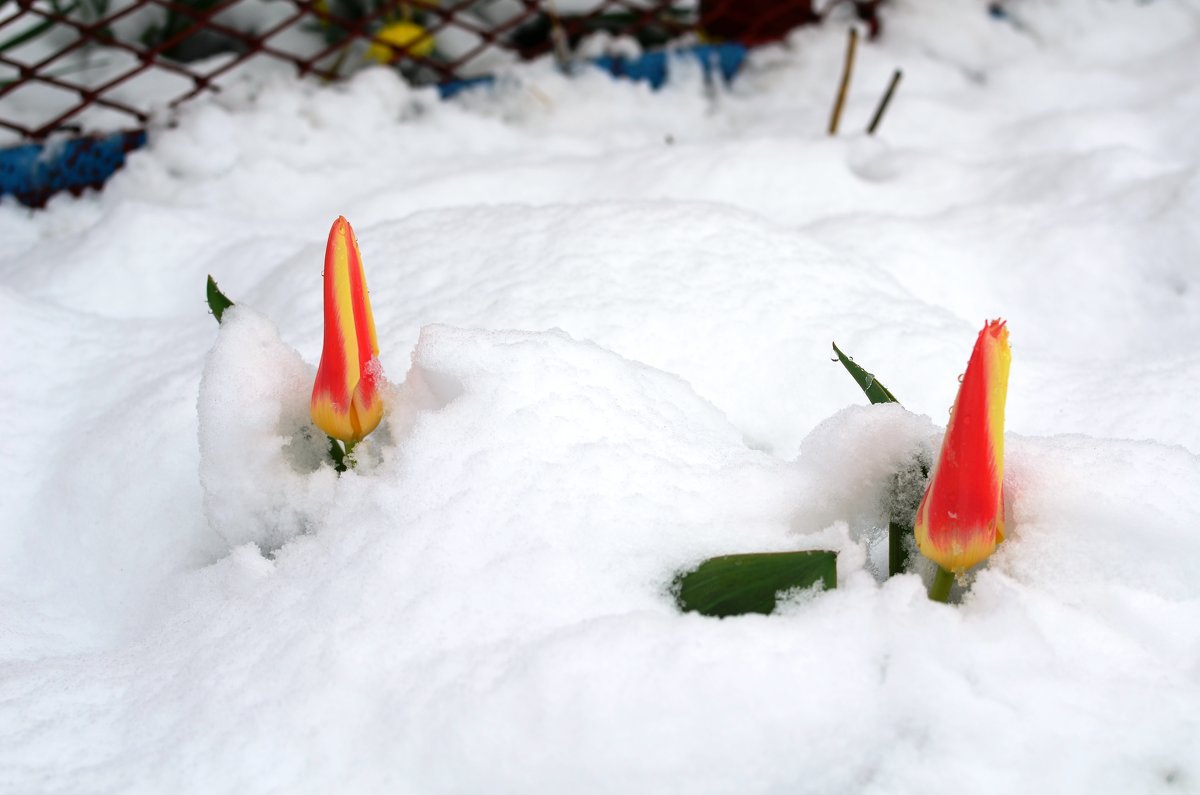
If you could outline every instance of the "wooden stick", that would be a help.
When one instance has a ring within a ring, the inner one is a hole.
[[[883,117],[895,91],[902,77],[902,70],[896,69],[893,74],[886,90],[867,129],[868,135],[874,135]]]
[[[845,56],[844,66],[840,84],[830,120],[828,133],[831,137],[837,134],[840,118],[851,77],[855,55],[858,36],[856,28],[850,27],[849,36]]]

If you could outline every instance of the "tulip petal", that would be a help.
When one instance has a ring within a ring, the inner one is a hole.
[[[331,228],[327,244],[324,275],[324,307],[325,319],[323,349],[312,396],[311,412],[314,423],[330,436],[348,442],[356,442],[372,431],[381,421],[383,410],[379,389],[383,379],[378,360],[378,343],[359,248],[351,227],[344,217],[339,217]]]
[[[960,572],[984,560],[1004,537],[1003,496],[1003,444],[1004,412],[1011,355],[1005,322],[998,320],[987,323],[978,338],[957,396],[940,453],[916,516],[914,530],[920,551],[948,571]]]

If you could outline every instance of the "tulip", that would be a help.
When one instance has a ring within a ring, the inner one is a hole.
[[[914,531],[920,552],[940,566],[938,588],[948,592],[952,574],[959,574],[987,558],[1004,537],[1003,494],[1003,444],[1004,412],[1011,355],[1005,321],[997,320],[987,323],[979,335],[962,379],[939,455],[915,518]]]
[[[378,343],[358,245],[352,229],[344,217],[339,217],[333,224],[328,238],[324,270],[324,342],[311,400],[311,416],[316,426],[330,436],[345,442],[347,450],[376,428],[383,416],[383,403],[379,391],[383,383],[383,374],[378,358]]]

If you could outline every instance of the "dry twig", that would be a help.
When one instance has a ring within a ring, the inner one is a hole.
[[[883,117],[890,102],[894,92],[902,77],[902,70],[896,69],[893,74],[888,86],[878,105],[874,115],[867,129],[868,135],[874,135]]]
[[[856,28],[850,27],[842,76],[829,124],[828,135],[833,136],[837,134],[840,119],[853,68],[858,36]]]

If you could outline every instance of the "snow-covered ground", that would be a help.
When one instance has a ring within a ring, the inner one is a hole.
[[[179,792],[1200,793],[1200,415],[1200,4],[1183,0],[1013,0],[1008,21],[989,18],[981,1],[888,5],[883,39],[861,47],[840,138],[823,135],[844,49],[844,24],[796,32],[785,46],[759,50],[732,87],[710,86],[686,63],[661,93],[592,72],[568,79],[541,63],[446,104],[375,69],[340,87],[254,83],[190,104],[98,195],[56,198],[44,213],[0,204],[0,413],[0,793]],[[929,602],[917,574],[878,581],[879,538],[890,476],[917,451],[935,449],[977,329],[994,316],[1007,318],[1013,344],[1006,461],[1009,536],[954,607]],[[305,440],[308,396],[321,342],[321,266],[328,224],[342,213],[359,233],[390,391],[385,424],[361,446],[359,469],[338,479]],[[808,548],[838,549],[838,589],[787,603],[778,615],[715,620],[678,612],[668,589],[675,573],[719,553]],[[870,407],[829,352],[832,339],[883,380],[905,405]],[[877,138],[861,133],[894,67],[905,77]],[[238,304],[219,329],[202,301],[208,272]]]

